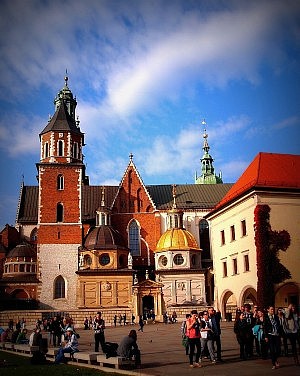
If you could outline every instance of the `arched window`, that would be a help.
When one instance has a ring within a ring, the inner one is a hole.
[[[140,228],[137,222],[138,221],[132,220],[130,224],[129,225],[129,246],[132,256],[140,256]]]
[[[44,158],[45,158],[49,157],[49,145],[47,141],[44,145]]]
[[[63,205],[60,203],[57,204],[56,218],[56,222],[63,222]]]
[[[57,189],[59,190],[63,190],[64,188],[64,179],[63,175],[59,174],[57,177]]]
[[[38,236],[38,232],[37,228],[34,228],[31,232],[30,237],[30,241],[35,242],[37,241]]]
[[[55,281],[54,284],[54,299],[65,298],[65,282],[62,276],[58,276]]]
[[[64,155],[63,148],[64,144],[62,140],[59,140],[58,143],[58,156],[62,156]]]

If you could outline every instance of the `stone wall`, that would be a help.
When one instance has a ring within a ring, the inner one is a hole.
[[[0,312],[0,327],[7,328],[9,319],[13,319],[15,326],[15,323],[23,318],[26,320],[26,325],[28,329],[33,329],[37,321],[45,317],[53,316],[59,314],[62,316],[68,316],[72,318],[76,329],[83,329],[83,324],[85,317],[96,316],[97,311],[101,311],[107,327],[113,325],[114,314],[118,316],[121,314],[122,316],[126,313],[127,322],[131,323],[131,317],[132,313],[129,308],[121,308],[107,309],[100,308],[96,310],[91,310],[85,309],[65,311],[44,310],[28,311],[4,311]],[[177,307],[168,307],[167,313],[170,315],[175,311],[177,315],[177,320],[180,322],[184,320],[187,314],[191,312],[191,310],[196,309],[200,312],[207,308],[203,306],[187,306],[181,307],[175,306]],[[138,317],[136,317],[134,322],[138,323]]]

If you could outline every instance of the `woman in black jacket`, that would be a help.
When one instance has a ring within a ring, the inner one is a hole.
[[[240,358],[243,360],[247,360],[247,349],[249,341],[249,340],[253,335],[252,331],[252,327],[247,323],[247,320],[243,312],[237,310],[234,325],[234,332],[236,335],[237,340],[240,346]]]
[[[280,321],[278,316],[274,312],[274,307],[270,305],[267,309],[267,314],[265,315],[264,328],[264,332],[265,340],[268,344],[272,363],[272,369],[276,369],[279,368],[278,357],[280,356],[281,352],[280,328]]]

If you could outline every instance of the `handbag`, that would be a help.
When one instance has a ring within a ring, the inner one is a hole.
[[[183,336],[182,339],[182,345],[185,347],[187,347],[189,338],[187,336]]]

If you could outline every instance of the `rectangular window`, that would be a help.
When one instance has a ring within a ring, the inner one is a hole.
[[[230,225],[231,237],[231,241],[235,241],[235,227],[233,224],[231,227]]]
[[[225,232],[223,229],[221,232],[221,245],[224,245],[225,243]]]
[[[232,259],[233,263],[233,275],[234,275],[238,274],[237,263],[237,258],[234,258]]]
[[[243,220],[241,222],[241,228],[242,236],[246,236],[247,235],[246,222],[247,221]]]
[[[186,229],[189,231],[191,231],[191,218],[192,217],[188,216],[186,218]]]
[[[244,256],[244,268],[245,272],[249,271],[250,270],[249,261],[249,255],[247,254],[245,255]]]
[[[228,273],[227,268],[227,261],[223,261],[223,277],[227,277]]]

